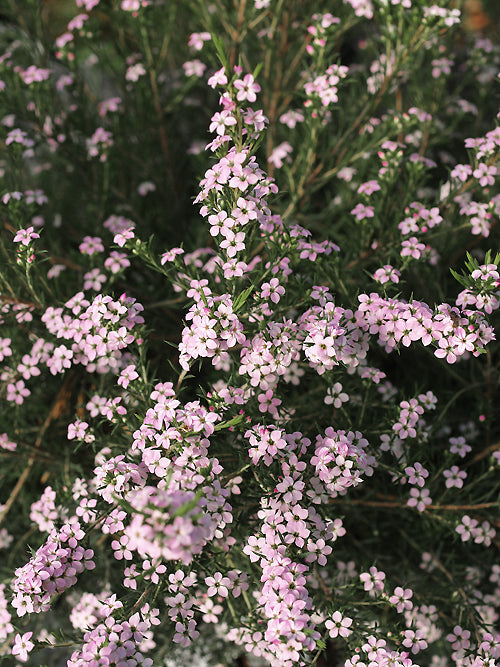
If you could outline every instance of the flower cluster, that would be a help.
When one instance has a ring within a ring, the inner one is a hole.
[[[110,368],[120,369],[121,351],[133,342],[136,337],[130,332],[135,326],[143,323],[144,319],[139,314],[144,308],[133,298],[129,298],[123,295],[116,302],[109,296],[99,295],[89,302],[82,291],[65,303],[65,308],[47,308],[41,319],[51,334],[58,338],[73,341],[71,347],[64,344],[57,346],[50,344],[50,352],[46,364],[52,374],[60,373],[74,364],[81,364],[87,367],[88,372],[106,373]]]
[[[79,543],[86,537],[76,517],[63,525],[60,530],[54,529],[50,532],[46,541],[37,551],[26,565],[16,570],[12,586],[14,593],[11,604],[16,610],[18,616],[33,613],[40,613],[49,609],[53,597],[77,583],[77,575],[85,571],[95,569],[94,554],[93,549],[86,549]]]

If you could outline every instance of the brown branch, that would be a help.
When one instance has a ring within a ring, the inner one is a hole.
[[[464,467],[468,467],[488,456],[493,452],[500,449],[500,441],[494,444],[487,447],[476,455],[475,457],[466,463]]]
[[[446,511],[472,511],[500,506],[500,502],[486,502],[488,503],[466,504],[431,504],[427,506],[424,511],[437,511],[441,510]],[[383,507],[398,508],[402,509],[407,507],[407,505],[395,500],[372,500],[374,501],[358,499],[360,500],[352,500],[348,501],[349,504],[367,507]],[[329,501],[334,504],[338,504],[342,502],[347,502],[343,499],[336,499]]]
[[[0,514],[0,525],[8,513],[27,480],[37,457],[37,451],[40,447],[44,436],[51,423],[61,415],[64,410],[71,387],[74,380],[74,374],[70,373],[67,376],[57,395],[54,403],[47,417],[39,430],[34,446],[35,451],[31,453],[25,468],[17,481],[6,502],[3,510]]]
[[[146,28],[141,24],[141,32],[143,39],[150,84],[153,97],[153,103],[157,118],[160,143],[161,148],[165,161],[166,174],[172,189],[172,194],[178,206],[179,201],[175,178],[172,166],[172,163],[167,136],[163,122],[163,112],[157,82],[155,65]]]

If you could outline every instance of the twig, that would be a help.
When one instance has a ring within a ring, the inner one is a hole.
[[[468,467],[488,456],[493,452],[500,449],[500,441],[494,444],[487,447],[479,453],[473,458],[464,465],[464,467]]]
[[[464,601],[467,607],[471,607],[471,603],[467,596],[465,592],[461,587],[456,584],[452,576],[444,566],[435,555],[435,554],[431,552],[433,562],[438,568],[456,588],[456,589]],[[481,639],[477,625],[473,614],[471,614],[472,624],[473,622],[477,642],[480,643]]]
[[[66,378],[48,415],[38,433],[34,446],[36,451],[40,448],[44,435],[52,421],[58,418],[62,412],[63,408],[65,404],[69,386],[73,380],[73,375],[69,374]],[[0,524],[2,523],[27,480],[37,457],[37,452],[33,451],[22,473],[18,479],[6,502],[3,510],[0,514]]]
[[[433,504],[427,505],[424,511],[437,511],[441,510],[446,511],[472,511],[483,509],[487,509],[493,507],[500,507],[500,502],[492,502],[472,504]],[[383,507],[398,508],[402,509],[407,508],[407,505],[395,500],[376,500],[372,501],[359,499],[361,500],[353,500],[349,501],[349,504],[367,507]],[[329,502],[334,504],[338,504],[342,502],[347,502],[343,499],[334,499]]]

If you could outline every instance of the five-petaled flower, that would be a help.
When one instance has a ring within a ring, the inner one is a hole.
[[[29,228],[19,230],[14,237],[13,242],[17,243],[21,243],[26,246],[30,244],[32,240],[40,238],[39,234],[34,231],[34,226],[27,227]]]
[[[28,658],[28,653],[34,648],[35,644],[30,640],[34,632],[27,632],[21,636],[19,633],[15,635],[14,641],[14,645],[11,651],[21,662],[27,662]]]
[[[329,632],[330,638],[335,638],[338,636],[344,637],[348,637],[353,631],[349,628],[352,624],[352,619],[348,617],[343,617],[339,611],[335,611],[332,615],[330,619],[325,622],[325,626]]]

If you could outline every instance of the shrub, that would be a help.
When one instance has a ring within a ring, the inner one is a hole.
[[[0,285],[0,441],[3,483],[0,654],[9,663],[126,666],[232,664],[239,654],[252,653],[274,667],[298,665],[493,667],[500,656],[498,540],[498,355],[494,331],[500,299],[498,261],[498,161],[500,141],[495,98],[500,48],[493,39],[467,31],[457,3],[404,0],[165,2],[158,0],[82,0],[54,7],[25,0],[11,4],[1,30],[2,214]]]

